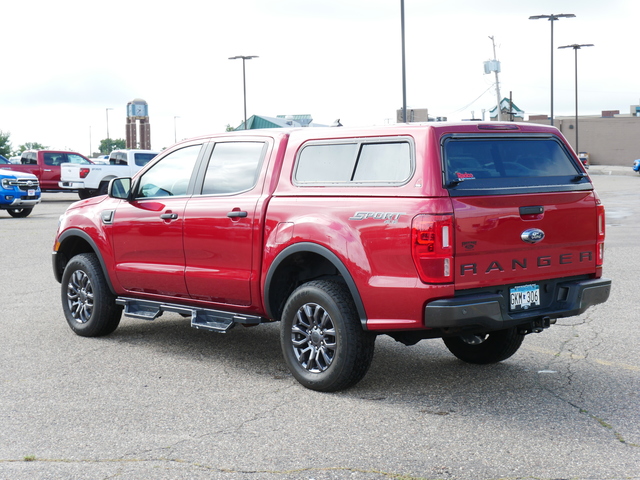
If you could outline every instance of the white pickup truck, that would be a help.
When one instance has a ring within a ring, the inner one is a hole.
[[[106,194],[109,182],[114,178],[121,177],[131,177],[160,152],[150,150],[114,150],[110,155],[108,164],[83,165],[71,163],[62,163],[59,187],[78,191],[79,198],[84,199],[98,195]]]

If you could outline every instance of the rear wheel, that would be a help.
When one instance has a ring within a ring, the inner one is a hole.
[[[109,181],[104,181],[102,183],[101,181],[99,188],[97,192],[97,195],[106,195],[108,192]]]
[[[304,386],[313,390],[328,392],[347,388],[359,382],[367,372],[373,358],[375,335],[363,330],[353,300],[346,286],[335,282],[322,280],[309,282],[301,286],[293,292],[286,303],[282,318],[281,343],[285,360],[294,377]]]
[[[9,214],[13,217],[18,218],[22,218],[26,217],[31,213],[33,208],[16,208],[12,209],[7,210]]]
[[[80,189],[79,191],[78,189],[78,194],[79,198],[83,200],[91,197],[96,196],[97,192],[95,189]]]
[[[485,364],[496,363],[506,359],[514,355],[523,342],[524,336],[518,333],[516,328],[512,328],[479,335],[469,335],[454,337],[447,337],[443,338],[444,343],[451,353],[461,360],[469,363],[478,364]]]
[[[81,336],[92,337],[108,335],[116,329],[120,321],[122,307],[115,304],[115,297],[111,292],[108,286],[99,262],[95,254],[84,253],[73,257],[66,266],[62,278],[61,286],[62,306],[68,324],[75,333]]]

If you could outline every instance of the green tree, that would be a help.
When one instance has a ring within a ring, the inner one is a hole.
[[[27,142],[24,144],[19,146],[17,150],[15,152],[16,155],[20,155],[24,151],[33,149],[36,150],[46,149],[50,147],[44,145],[37,142]]]
[[[0,154],[7,158],[11,156],[12,152],[11,148],[11,144],[9,140],[10,136],[10,132],[4,132],[0,129]]]
[[[111,151],[118,149],[122,149],[126,148],[126,143],[124,139],[104,139],[100,141],[99,150],[101,154],[107,155],[111,153]]]

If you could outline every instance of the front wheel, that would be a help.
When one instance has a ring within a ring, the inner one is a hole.
[[[282,315],[281,342],[284,358],[293,376],[304,386],[313,390],[326,392],[342,390],[356,384],[364,377],[372,361],[376,335],[363,330],[352,298],[346,285],[331,281],[321,280],[306,283],[295,290],[287,301]]]
[[[512,328],[479,335],[467,335],[455,337],[447,337],[443,338],[444,343],[451,353],[459,359],[468,363],[479,364],[487,364],[500,362],[512,356],[519,349],[525,336],[518,333],[516,328]]]
[[[61,281],[61,293],[63,310],[67,321],[72,330],[80,336],[93,337],[108,335],[116,329],[121,319],[122,307],[115,304],[115,296],[111,293],[96,254],[83,253],[72,258],[66,266]]]
[[[15,218],[22,218],[26,217],[31,213],[33,208],[12,208],[14,209],[9,209],[7,210],[9,214],[10,215]]]

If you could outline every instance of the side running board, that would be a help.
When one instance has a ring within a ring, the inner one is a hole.
[[[191,318],[191,324],[192,328],[207,330],[221,333],[225,333],[233,327],[236,323],[246,325],[256,325],[268,321],[267,319],[257,316],[239,314],[216,310],[157,302],[120,297],[116,299],[116,304],[124,306],[124,315],[128,317],[147,320],[154,320],[159,317],[165,312],[177,313]]]

